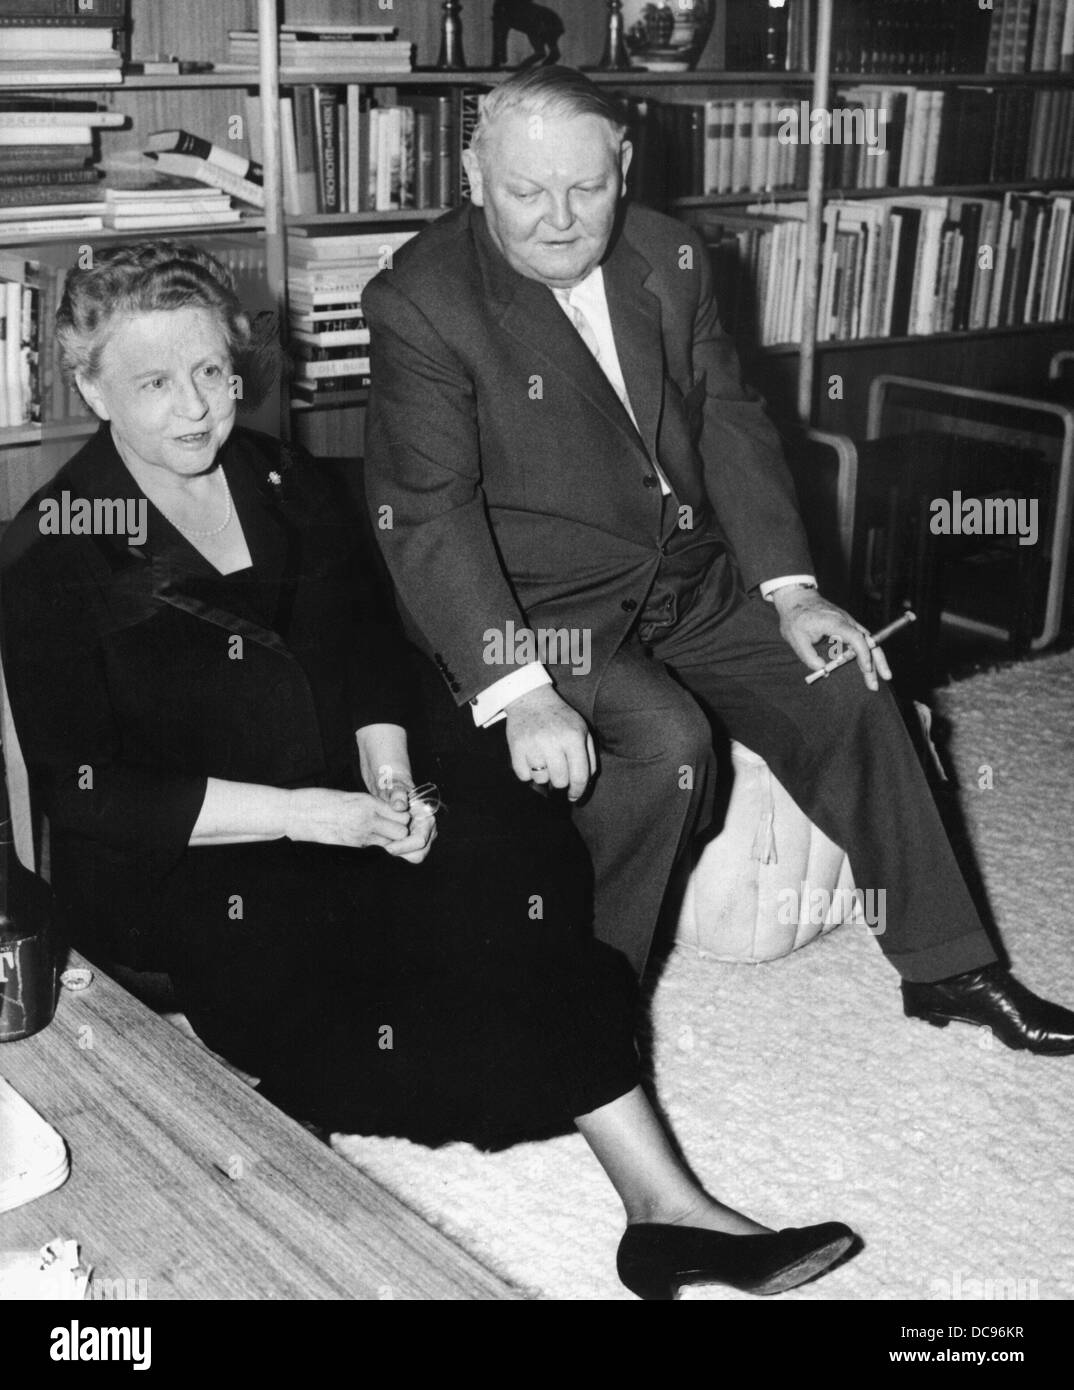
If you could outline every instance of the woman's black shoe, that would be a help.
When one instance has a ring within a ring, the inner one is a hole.
[[[858,1238],[843,1223],[831,1222],[757,1235],[732,1235],[701,1228],[642,1223],[629,1225],[618,1248],[617,1267],[621,1281],[642,1300],[673,1300],[681,1285],[719,1282],[756,1295],[774,1295],[806,1282],[832,1266]]]

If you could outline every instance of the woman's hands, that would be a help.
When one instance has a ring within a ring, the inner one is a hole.
[[[436,835],[435,810],[423,801],[411,798],[416,786],[410,769],[406,731],[402,726],[389,724],[370,724],[356,731],[362,777],[371,796],[397,814],[406,815],[408,832],[404,838],[385,846],[387,853],[418,865],[426,858]]]
[[[378,787],[377,796],[396,812],[407,812],[409,832],[406,839],[386,846],[387,853],[413,864],[419,864],[426,858],[436,837],[435,811],[421,799],[412,799],[411,794],[414,790],[414,784],[410,776],[395,772],[393,780],[385,779],[384,787]]]
[[[426,859],[436,834],[435,808],[414,797],[405,729],[398,725],[370,724],[355,733],[366,792],[351,792],[328,788],[287,789],[208,778],[202,808],[190,839],[191,846],[231,844],[273,840],[285,836],[293,840],[356,848],[377,848],[415,865]]]
[[[408,810],[400,810],[387,801],[364,793],[347,792],[324,788],[295,789],[289,792],[284,834],[292,840],[358,848],[377,847],[391,851],[393,846],[405,843],[410,837],[410,815]]]

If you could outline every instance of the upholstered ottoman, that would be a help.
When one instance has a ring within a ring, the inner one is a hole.
[[[731,745],[734,780],[724,825],[719,834],[696,851],[681,903],[676,934],[677,942],[727,962],[764,962],[784,956],[860,914],[847,856],[807,819],[759,756],[738,743]]]

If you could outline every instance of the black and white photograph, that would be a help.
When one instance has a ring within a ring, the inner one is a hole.
[[[31,1369],[80,1362],[140,1371],[194,1368],[200,1330],[271,1364],[273,1339],[315,1327],[313,1302],[732,1302],[774,1368],[807,1326],[866,1370],[908,1361],[1027,1365],[1058,1353],[1057,1305],[1074,1298],[1074,192],[1074,0],[0,0],[0,1301],[28,1305],[9,1335]]]

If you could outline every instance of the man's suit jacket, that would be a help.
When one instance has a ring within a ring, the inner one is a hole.
[[[584,677],[552,664],[560,693],[584,715],[590,716],[602,672],[636,620],[678,521],[677,508],[664,508],[652,461],[658,459],[680,506],[689,506],[698,531],[712,515],[713,573],[731,564],[747,591],[765,579],[813,569],[778,439],[759,398],[742,386],[735,348],[719,324],[706,248],[692,228],[644,208],[628,206],[602,265],[611,320],[637,430],[603,372],[547,287],[514,271],[492,241],[481,209],[469,205],[439,220],[403,249],[362,295],[375,359],[367,429],[366,495],[405,620],[432,655],[460,705],[516,667],[488,660],[487,633],[522,627],[590,630],[593,669]]]

